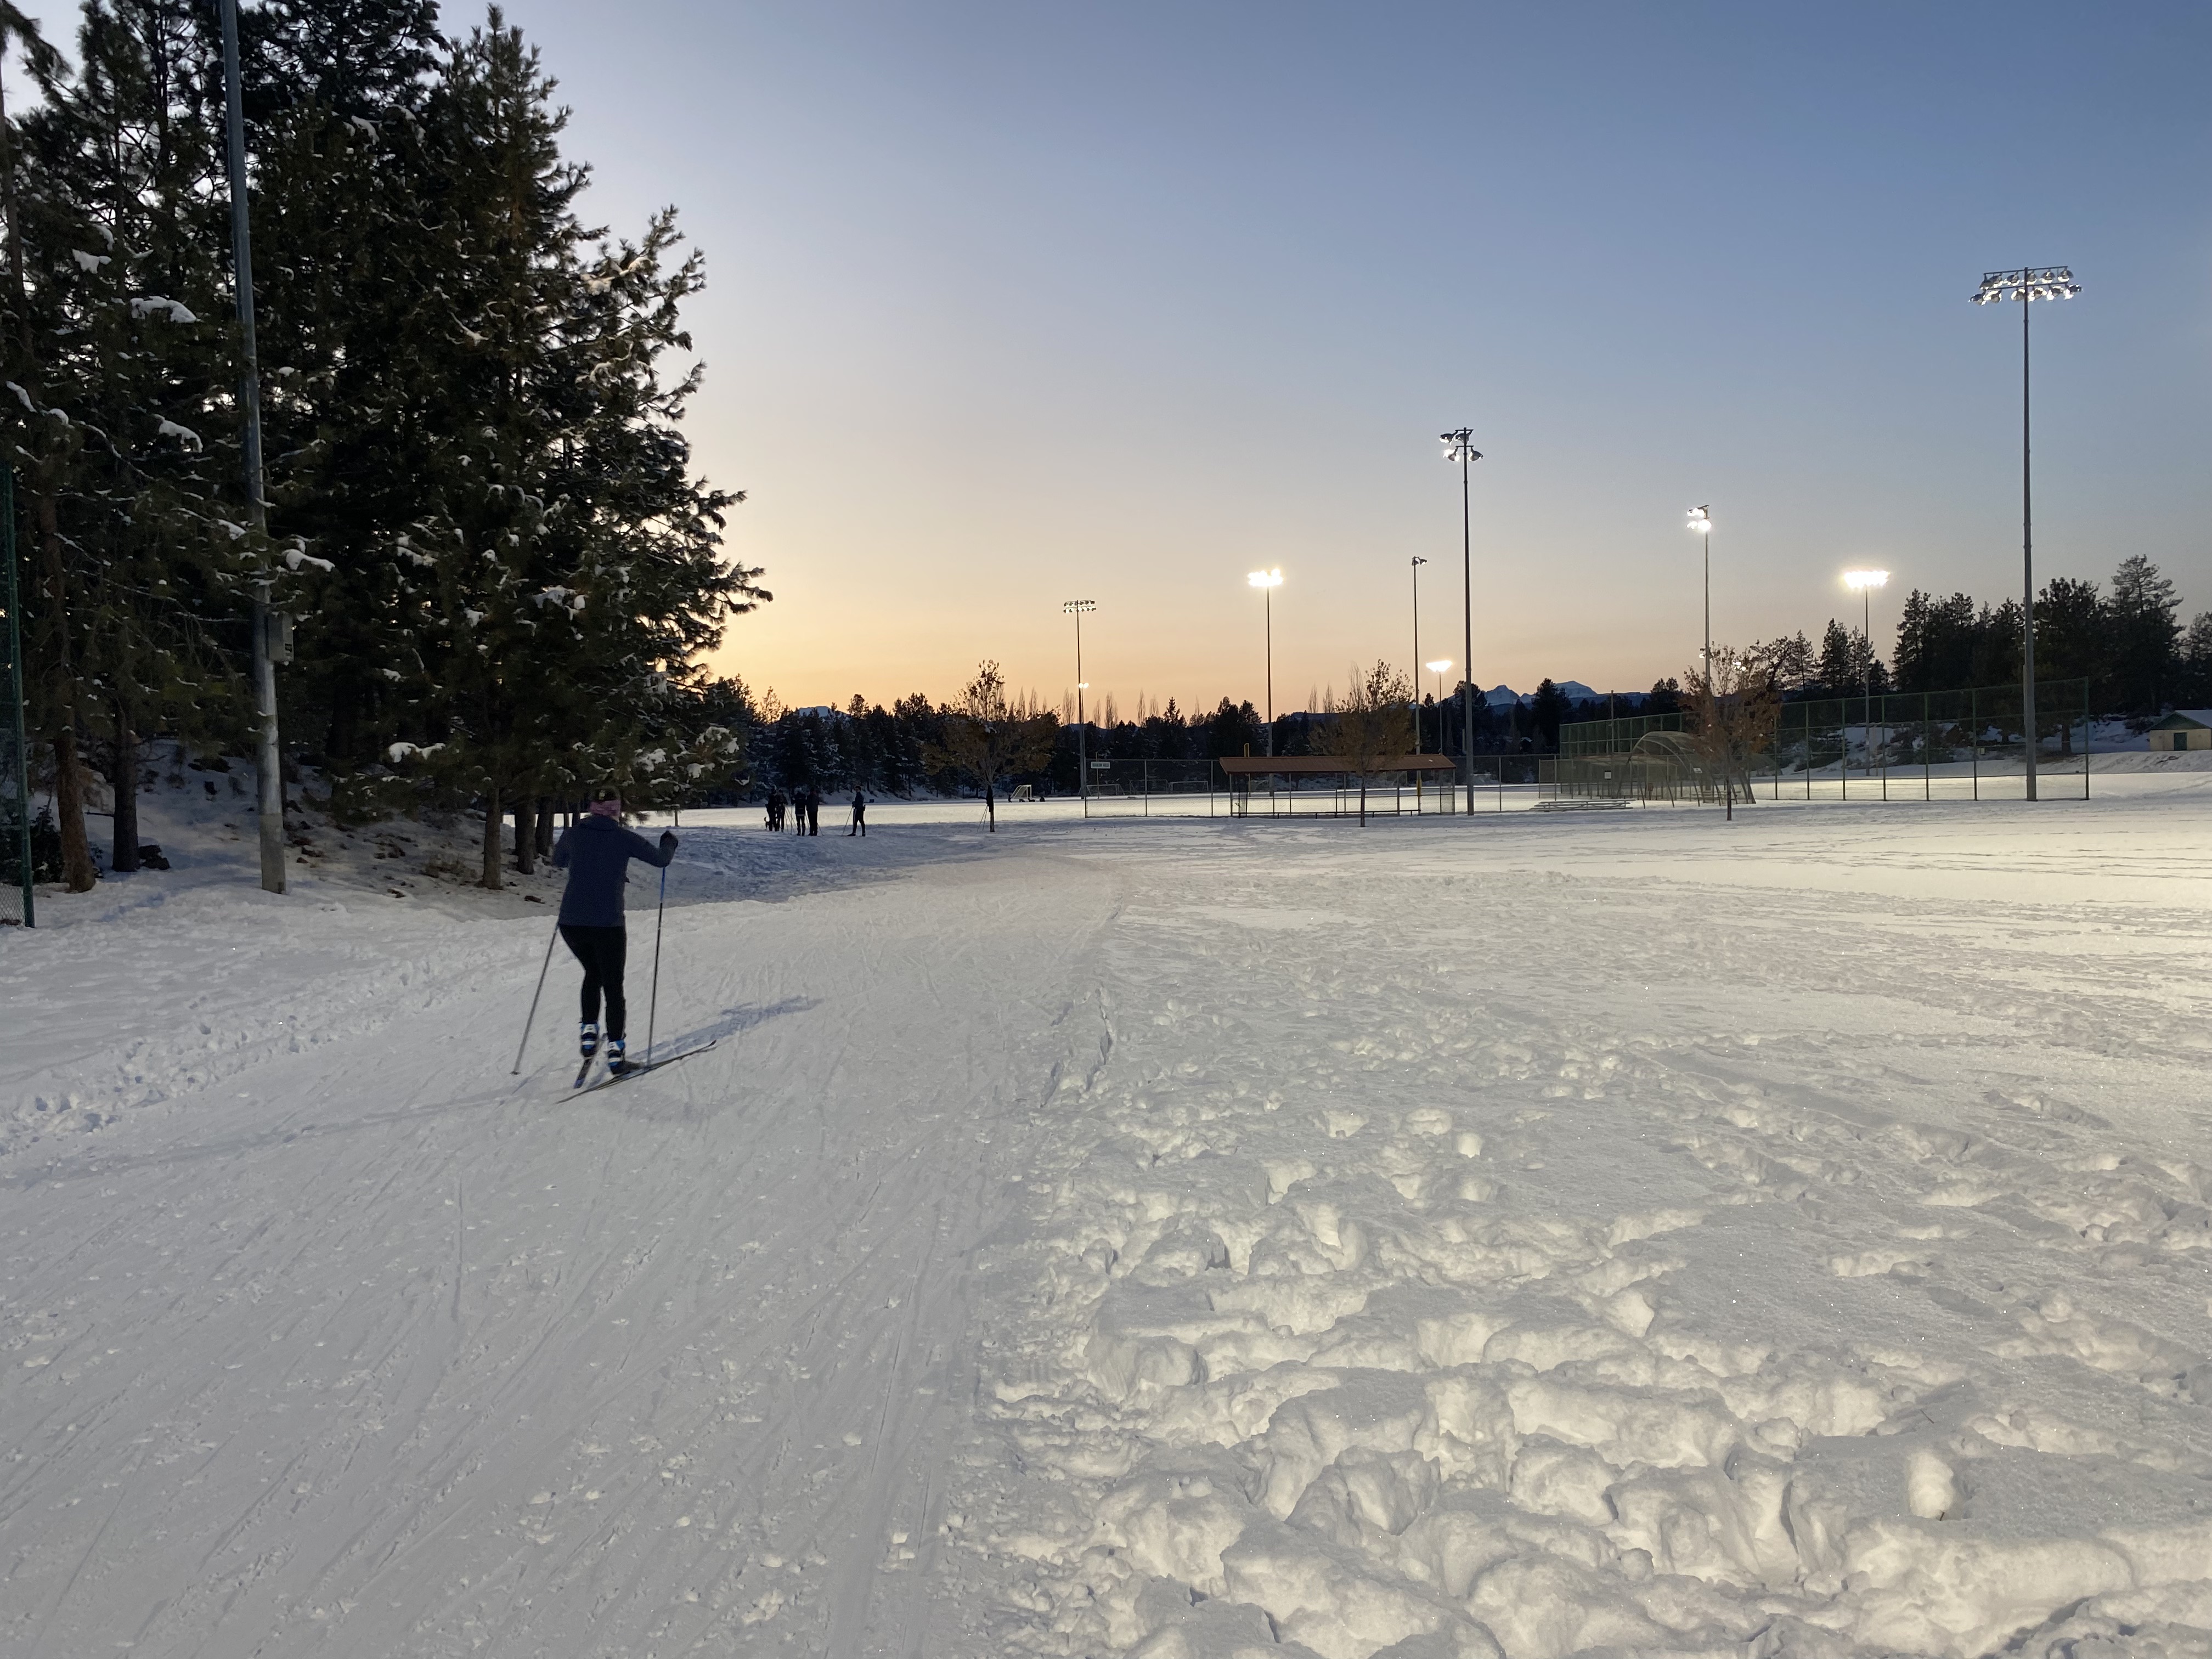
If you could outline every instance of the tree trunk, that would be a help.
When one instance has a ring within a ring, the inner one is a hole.
[[[139,830],[137,808],[137,739],[128,699],[118,696],[116,714],[117,728],[110,775],[113,792],[113,844],[110,869],[120,874],[138,870]]]
[[[487,787],[484,797],[484,828],[482,846],[482,887],[495,891],[502,890],[502,844],[503,815],[500,795],[496,786]]]
[[[538,837],[535,819],[535,803],[533,799],[526,796],[517,799],[514,808],[514,839],[516,866],[520,874],[529,875],[534,873],[534,860]]]
[[[54,702],[52,738],[56,766],[55,804],[62,848],[64,884],[71,893],[89,891],[99,879],[86,832],[82,761],[78,746],[77,687],[69,651],[67,572],[52,494],[35,486],[34,502],[43,556],[52,641],[51,692]]]
[[[554,843],[553,828],[555,815],[555,804],[551,797],[539,797],[537,805],[535,845],[538,856],[550,859]]]

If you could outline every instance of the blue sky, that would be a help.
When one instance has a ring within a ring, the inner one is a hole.
[[[1460,657],[1459,500],[1435,434],[1474,428],[1475,675],[1527,688],[1545,673],[1631,689],[1686,666],[1698,644],[1698,553],[1683,509],[1712,504],[1716,635],[1735,642],[1856,614],[1837,575],[1864,562],[1893,570],[1889,611],[1912,585],[1995,598],[2018,586],[2018,314],[1967,303],[1984,268],[2070,262],[2084,297],[2036,309],[2039,572],[2106,578],[2122,556],[2147,552],[2179,581],[2188,612],[2212,605],[2212,6],[1887,5],[774,4],[514,0],[574,112],[569,144],[598,170],[589,211],[621,228],[672,201],[711,262],[693,325],[709,375],[693,420],[701,465],[718,483],[750,490],[732,540],[779,597],[732,629],[723,663],[794,703],[949,690],[985,655],[1055,702],[1073,678],[1062,599],[1096,598],[1085,667],[1098,690],[1192,702],[1260,694],[1260,615],[1244,573],[1278,564],[1275,685],[1285,706],[1362,660],[1411,659],[1408,559],[1425,554],[1422,655]]]

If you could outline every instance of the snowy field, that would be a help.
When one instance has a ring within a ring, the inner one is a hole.
[[[571,1095],[574,969],[559,956],[522,1077],[507,1070],[548,937],[549,906],[383,879],[336,847],[282,900],[253,890],[233,824],[149,819],[178,868],[113,882],[0,940],[0,1654],[30,1656],[1141,1655],[1149,1659],[1975,1655],[2136,1659],[2212,1655],[2211,773],[2119,775],[2093,801],[1617,812],[1380,823],[1091,822],[1012,808],[990,837],[967,808],[879,811],[868,840],[770,838],[750,813],[686,828],[666,913],[657,1038],[715,1048],[635,1083]],[[633,883],[634,1034],[641,1039],[655,890]]]

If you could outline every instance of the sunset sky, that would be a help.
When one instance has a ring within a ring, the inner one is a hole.
[[[2124,555],[2147,552],[2179,581],[2188,613],[2212,604],[2211,9],[2200,3],[2018,6],[1061,4],[513,0],[574,112],[568,148],[598,170],[587,211],[621,229],[672,201],[711,264],[691,320],[708,377],[691,422],[702,471],[749,494],[730,538],[777,597],[732,626],[720,664],[792,704],[949,692],[986,656],[1055,704],[1075,677],[1065,599],[1095,598],[1085,666],[1097,691],[1194,703],[1261,694],[1261,611],[1245,573],[1277,564],[1275,688],[1285,708],[1361,662],[1412,658],[1409,558],[1423,554],[1421,655],[1461,658],[1459,488],[1435,434],[1473,427],[1475,677],[1528,690],[1543,674],[1632,690],[1687,665],[1698,643],[1698,553],[1684,509],[1712,504],[1716,636],[1738,641],[1857,615],[1838,573],[1869,562],[1896,573],[1875,620],[1881,649],[1912,585],[1999,599],[2019,582],[2019,313],[1967,302],[1984,268],[2070,262],[2085,296],[2036,308],[2039,573],[2106,578]]]

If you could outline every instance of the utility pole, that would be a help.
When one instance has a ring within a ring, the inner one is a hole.
[[[240,333],[240,398],[244,419],[243,470],[250,527],[257,537],[261,568],[253,584],[252,666],[258,719],[257,759],[261,886],[273,894],[285,892],[283,797],[272,635],[284,623],[270,609],[270,580],[268,562],[247,184],[243,128],[236,0],[220,0],[228,127],[228,157],[236,306]]]

